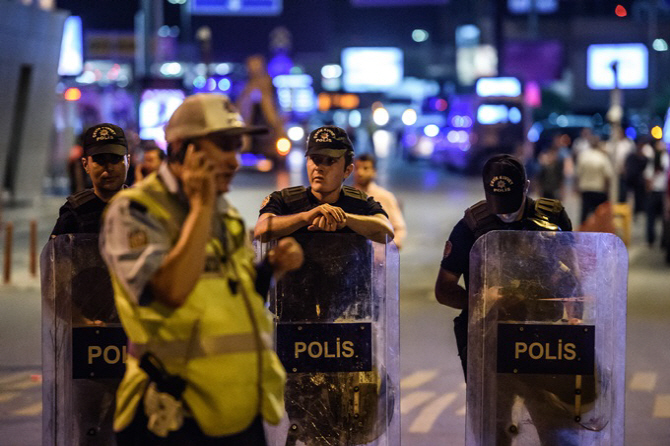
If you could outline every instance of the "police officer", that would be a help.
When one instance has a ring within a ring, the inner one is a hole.
[[[58,219],[52,231],[51,236],[72,233],[99,233],[101,216],[108,201],[123,187],[128,170],[129,163],[128,146],[124,131],[118,126],[107,123],[102,123],[89,128],[84,135],[82,164],[92,183],[93,188],[83,190],[68,197],[66,203],[60,208]]]
[[[469,259],[470,251],[476,240],[488,232],[496,230],[572,231],[572,224],[561,202],[557,200],[541,198],[536,201],[527,196],[529,184],[523,165],[516,157],[509,155],[495,155],[487,161],[483,169],[483,182],[486,198],[466,210],[464,216],[453,229],[445,246],[440,268],[435,287],[437,302],[463,311],[454,320],[454,328],[459,354],[465,374],[467,362],[467,350]],[[457,284],[462,274],[464,276],[465,288]]]
[[[257,275],[243,222],[239,214],[224,198],[238,166],[237,155],[243,136],[263,129],[246,127],[226,95],[198,94],[189,97],[176,109],[165,128],[169,161],[135,187],[124,190],[112,202],[106,212],[101,237],[101,250],[112,274],[117,307],[129,340],[126,374],[117,394],[115,425],[118,443],[125,445],[265,445],[262,420],[277,424],[283,413],[283,393],[285,372],[272,348],[272,324],[257,288],[263,293],[259,278],[269,270],[263,267]],[[293,239],[285,239],[272,253],[266,264],[277,273],[295,269],[302,263],[302,252]]]
[[[341,232],[355,232],[377,242],[385,243],[389,239],[393,239],[393,230],[386,213],[378,202],[353,187],[343,185],[344,180],[350,176],[354,168],[353,161],[353,146],[345,130],[335,126],[323,126],[311,132],[307,140],[307,170],[310,187],[297,186],[274,192],[265,199],[260,210],[260,215],[255,228],[255,236],[265,242],[297,232],[314,231]]]

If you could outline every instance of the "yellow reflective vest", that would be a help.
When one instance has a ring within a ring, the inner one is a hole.
[[[187,383],[183,401],[203,432],[210,436],[230,435],[246,429],[257,415],[261,415],[268,422],[276,424],[283,415],[285,372],[272,347],[272,322],[263,300],[254,289],[255,273],[252,251],[248,244],[244,224],[238,213],[232,207],[223,217],[226,237],[222,240],[214,235],[208,243],[205,270],[184,304],[175,310],[154,300],[149,306],[137,305],[111,270],[117,309],[130,343],[132,355],[128,355],[126,372],[118,391],[114,427],[117,432],[129,425],[141,403],[149,378],[139,366],[139,358],[144,351],[150,351],[163,362],[169,373],[181,376]],[[188,211],[153,173],[135,187],[123,190],[114,199],[123,196],[146,207],[148,213],[159,221],[174,244],[177,240]]]

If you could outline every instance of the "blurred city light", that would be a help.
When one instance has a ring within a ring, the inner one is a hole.
[[[568,124],[568,118],[564,115],[559,115],[556,119],[556,124],[561,127],[566,127]]]
[[[337,126],[341,127],[345,127],[348,119],[348,113],[344,110],[336,110],[333,114],[333,123]]]
[[[511,107],[509,110],[508,116],[509,122],[514,123],[512,124],[517,124],[521,122],[522,116],[521,111],[516,107]]]
[[[81,91],[77,88],[72,87],[74,88],[68,88],[64,93],[64,99],[67,101],[78,101],[81,97]]]
[[[300,141],[304,138],[305,134],[304,130],[302,127],[298,126],[292,126],[287,130],[287,134],[289,138],[293,141]]]
[[[349,114],[348,120],[351,127],[356,128],[360,126],[362,122],[362,116],[359,110],[352,110]]]
[[[618,67],[616,74],[616,87],[623,89],[637,89],[648,88],[648,49],[644,43],[627,43],[625,44],[593,44],[588,46],[587,53],[587,84],[589,88],[597,90],[612,90],[615,86],[614,72],[612,67],[615,63]]]
[[[410,108],[407,108],[403,113],[401,118],[403,123],[404,124],[409,126],[415,124],[417,120],[417,114],[415,110]]]
[[[418,142],[416,146],[416,152],[418,156],[425,157],[429,157],[433,155],[435,145],[431,138],[421,137]]]
[[[386,158],[390,154],[393,138],[393,134],[386,130],[375,130],[372,136],[375,156],[379,158]]]
[[[659,126],[654,126],[651,130],[651,132],[650,132],[653,138],[658,139],[662,139],[663,135],[663,132],[661,127]]]
[[[429,39],[429,34],[426,30],[420,29],[414,29],[412,33],[412,39],[416,42],[421,43],[419,42],[424,42]]]
[[[230,80],[226,78],[223,78],[219,80],[218,85],[219,90],[223,91],[227,91],[230,89],[231,85],[231,84]]]
[[[430,137],[434,137],[438,135],[440,130],[440,129],[437,125],[433,124],[429,124],[424,127],[423,131],[426,136]]]
[[[501,97],[517,97],[521,95],[521,83],[517,78],[511,77],[499,77],[495,78],[481,78],[476,81],[476,91],[479,97],[484,97],[498,96]]]
[[[165,76],[173,77],[178,76],[182,74],[183,66],[178,62],[168,62],[162,64],[160,68],[160,73]]]
[[[382,92],[387,91],[398,86],[403,78],[403,52],[400,48],[388,47],[350,47],[342,50],[343,83],[345,91],[352,92]]]
[[[667,42],[663,39],[662,38],[658,38],[653,41],[653,42],[652,46],[655,51],[668,51],[668,46]]]
[[[337,64],[330,64],[328,65],[324,65],[321,70],[321,74],[323,78],[328,79],[332,79],[339,78],[342,74],[342,67]]]
[[[489,125],[501,123],[506,123],[508,120],[508,108],[504,105],[484,104],[478,107],[477,114],[477,120],[480,124]]]
[[[207,79],[203,76],[199,75],[194,78],[193,82],[193,86],[197,89],[201,89],[205,87],[207,83]]]
[[[383,107],[377,107],[373,112],[373,120],[375,124],[379,126],[383,126],[387,124],[389,122],[390,116],[387,110]]]
[[[627,127],[625,131],[625,136],[632,140],[635,140],[637,136],[637,133],[634,127]]]
[[[479,28],[475,25],[471,24],[465,24],[457,27],[455,33],[456,45],[460,47],[461,46],[475,46],[479,44],[480,32]]]
[[[83,50],[82,27],[81,17],[75,16],[70,16],[65,20],[61,45],[61,49],[58,67],[58,74],[61,76],[75,76],[81,74],[83,70]]]
[[[619,17],[625,17],[627,16],[627,12],[626,8],[622,5],[617,5],[615,9],[615,14]]]
[[[215,70],[216,74],[220,75],[224,75],[228,74],[232,71],[232,67],[231,64],[225,63],[220,63],[215,66],[214,70]]]
[[[283,156],[287,155],[290,152],[292,145],[289,139],[282,137],[283,138],[279,138],[276,144],[276,148],[278,153]]]

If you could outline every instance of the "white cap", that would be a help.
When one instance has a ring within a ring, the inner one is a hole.
[[[168,143],[190,139],[214,133],[222,133],[234,135],[247,134],[267,133],[267,129],[263,127],[247,127],[227,95],[209,93],[200,93],[187,97],[173,113],[165,127],[165,138]]]

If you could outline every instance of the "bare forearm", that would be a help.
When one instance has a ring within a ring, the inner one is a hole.
[[[438,302],[447,306],[458,309],[463,309],[467,307],[468,299],[468,292],[458,284],[458,276],[441,268],[435,286],[435,295]]]
[[[346,225],[355,232],[373,241],[380,243],[384,243],[394,238],[394,233],[390,223],[385,217],[381,218],[377,215],[372,216],[368,216],[353,214],[347,214]]]
[[[304,213],[299,213],[282,216],[277,216],[273,214],[263,214],[259,219],[254,230],[254,236],[265,242],[286,236],[308,225],[308,223],[305,218]]]
[[[166,257],[163,263],[151,280],[150,285],[155,299],[164,304],[173,307],[178,307],[182,305],[195,286],[204,269],[206,254],[206,246],[211,234],[212,209],[194,206],[190,211],[182,227],[179,238]]]

